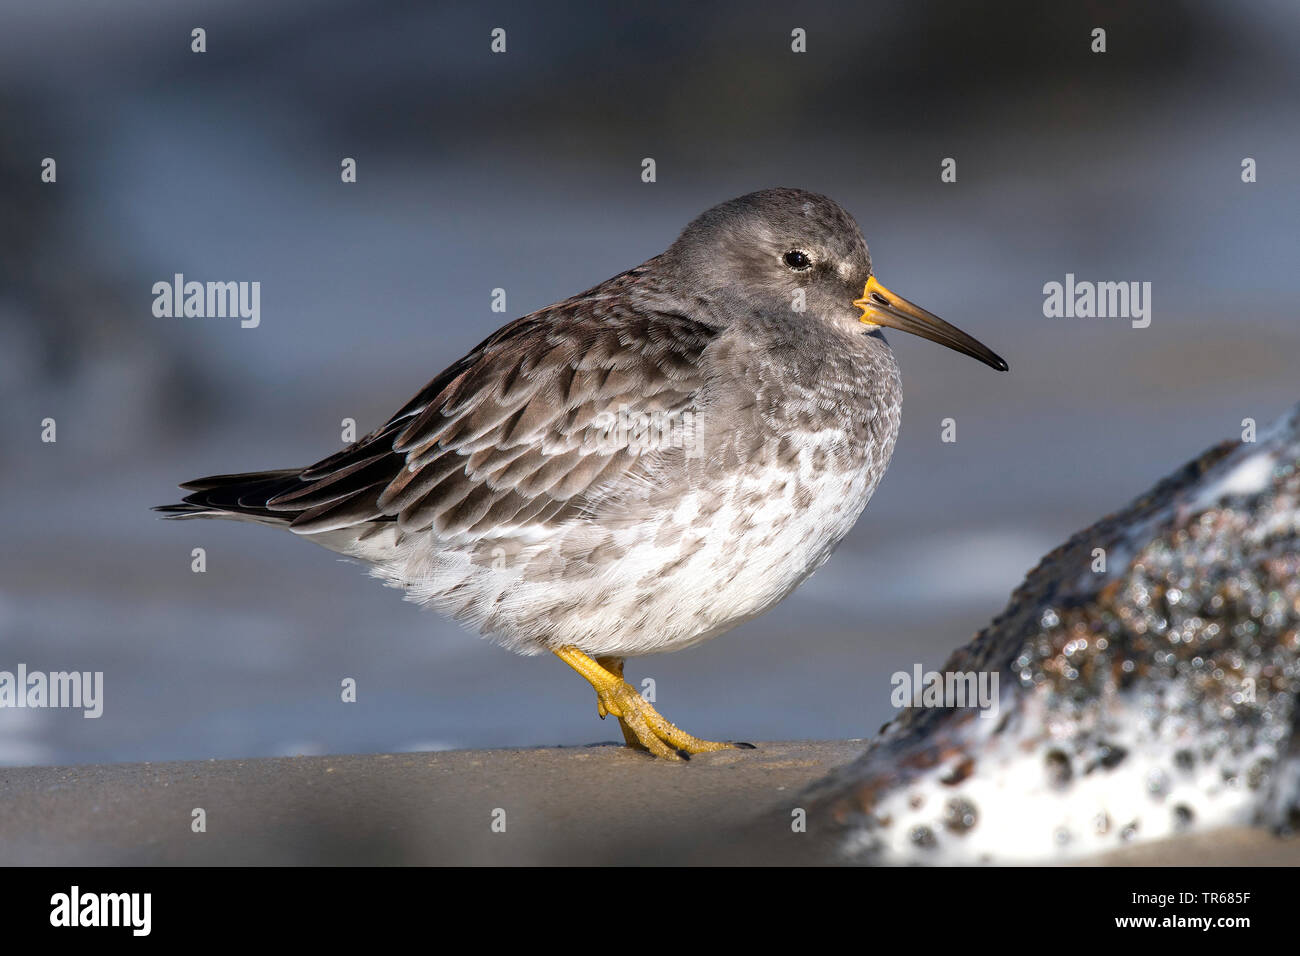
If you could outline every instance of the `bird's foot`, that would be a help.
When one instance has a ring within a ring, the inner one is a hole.
[[[689,755],[733,748],[733,744],[700,739],[680,729],[666,719],[627,682],[619,678],[616,685],[597,689],[598,711],[603,719],[607,714],[617,717],[626,743],[630,747],[647,750],[657,756],[669,759],[689,759]]]
[[[749,745],[703,740],[683,731],[667,720],[622,677],[623,661],[618,658],[603,658],[595,660],[572,646],[554,652],[591,683],[597,694],[598,711],[602,719],[608,714],[618,718],[625,741],[629,747],[646,750],[658,757],[673,760],[688,759],[693,754],[745,747]]]

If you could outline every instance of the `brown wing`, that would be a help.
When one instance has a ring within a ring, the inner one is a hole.
[[[394,518],[404,532],[432,529],[441,537],[479,537],[512,528],[539,527],[583,513],[596,495],[646,466],[642,455],[602,433],[611,417],[680,412],[691,407],[704,378],[699,357],[717,333],[713,327],[674,312],[632,309],[621,296],[600,296],[575,299],[510,323],[432,381],[381,428],[344,450],[288,478],[277,472],[275,494],[247,501],[246,507],[286,518],[296,533],[310,534]]]

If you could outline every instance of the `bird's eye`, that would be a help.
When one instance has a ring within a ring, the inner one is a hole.
[[[794,271],[800,272],[809,269],[812,265],[812,261],[806,253],[800,250],[792,250],[783,255],[783,260],[786,265]]]

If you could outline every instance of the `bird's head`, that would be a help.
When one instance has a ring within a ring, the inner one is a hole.
[[[665,255],[670,265],[681,272],[691,286],[739,299],[763,313],[782,307],[807,316],[809,321],[824,321],[855,332],[868,332],[883,326],[915,334],[971,356],[996,369],[1007,370],[1007,363],[977,340],[882,286],[873,275],[870,254],[856,221],[834,201],[819,194],[791,188],[774,188],[751,193],[715,206],[692,221]]]

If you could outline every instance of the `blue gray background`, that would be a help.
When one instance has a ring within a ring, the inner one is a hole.
[[[162,523],[147,508],[176,500],[175,482],[216,472],[308,464],[337,448],[344,416],[367,431],[504,320],[577,292],[662,250],[692,216],[716,202],[766,185],[794,185],[831,194],[860,220],[884,284],[974,333],[1011,361],[1006,376],[932,344],[894,334],[907,396],[895,462],[861,521],[831,563],[775,611],[695,650],[631,662],[628,676],[656,678],[661,709],[698,735],[746,739],[866,736],[889,718],[889,674],[938,663],[1000,610],[1023,574],[1052,546],[1253,417],[1264,423],[1297,399],[1296,251],[1300,9],[1290,2],[1119,4],[676,4],[174,3],[50,1],[0,6],[0,666],[105,671],[106,715],[0,709],[0,763],[31,764],[571,743],[618,738],[617,727],[597,723],[590,688],[554,659],[515,657],[410,604],[329,553],[270,530],[230,523]],[[150,286],[178,271],[196,279],[261,281],[262,326],[245,331],[232,319],[154,319]],[[1070,272],[1082,279],[1153,282],[1153,324],[1142,331],[1119,319],[1044,319],[1042,285]],[[339,183],[341,157],[358,158],[359,183]],[[58,185],[38,182],[42,157],[58,159]],[[490,312],[490,289],[507,288],[509,316]],[[206,27],[209,53],[189,53],[191,27]],[[359,702],[339,703],[339,681],[357,678]],[[489,31],[508,30],[508,54],[489,53]],[[958,183],[940,183],[940,159],[958,159]],[[938,441],[944,416],[958,418],[958,443]],[[1108,29],[1108,53],[1088,51],[1094,26]],[[1259,183],[1240,182],[1244,156],[1258,160]],[[44,417],[58,420],[58,443],[39,442]],[[190,550],[207,549],[208,573],[191,573]],[[792,28],[807,29],[808,53],[790,52]],[[639,181],[644,156],[658,161],[658,182]]]

